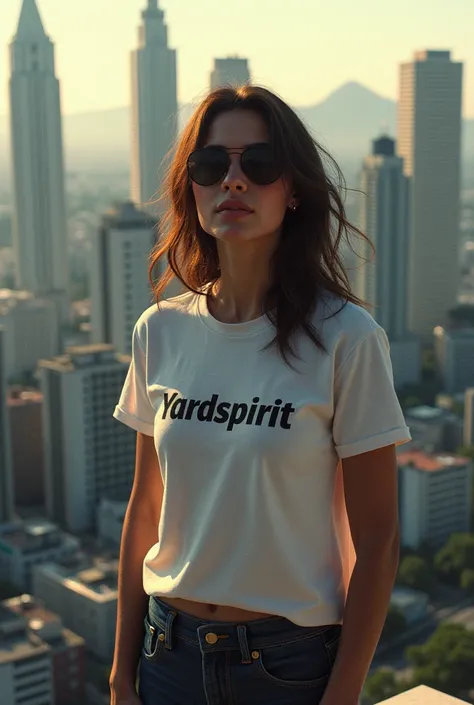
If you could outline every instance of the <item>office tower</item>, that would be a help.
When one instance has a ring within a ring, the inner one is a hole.
[[[55,301],[63,320],[67,320],[68,312],[67,291],[67,235],[65,205],[63,156],[59,82],[55,74],[54,45],[45,32],[35,0],[23,0],[17,31],[10,46],[10,112],[14,206],[14,245],[17,269],[17,288],[27,289],[36,293],[50,295]]]
[[[14,508],[13,479],[13,473],[9,419],[7,412],[7,382],[5,372],[5,330],[0,324],[0,524],[13,520]]]
[[[474,329],[470,328],[449,330],[438,325],[434,331],[435,354],[438,368],[444,387],[444,391],[450,394],[463,393],[474,384]]]
[[[110,344],[71,347],[66,349],[66,353],[52,360],[42,360],[39,364],[40,386],[44,396],[43,421],[45,452],[45,488],[47,513],[50,518],[71,532],[88,531],[94,528],[97,506],[103,497],[124,496],[130,492],[133,479],[136,434],[130,429],[124,428],[113,419],[112,412],[119,396],[130,364],[130,356],[117,354]]]
[[[468,446],[474,445],[474,387],[466,389],[465,396],[464,425],[464,433],[463,440],[465,445]]]
[[[211,90],[223,86],[228,85],[239,86],[250,82],[250,73],[247,59],[236,57],[221,58],[214,60],[214,67],[211,73],[210,82],[210,86]]]
[[[38,567],[34,572],[34,594],[43,601],[49,609],[56,610],[66,626],[84,639],[90,652],[105,663],[111,663],[114,650],[116,626],[118,587],[118,560],[94,559],[90,557],[78,555],[76,560],[55,561]]]
[[[15,503],[18,508],[31,507],[42,509],[44,505],[44,448],[42,422],[42,414],[43,396],[37,389],[12,385],[8,390],[7,401],[7,410],[10,427],[11,447]],[[25,443],[25,429],[27,429],[27,443]]]
[[[53,703],[64,705],[75,705],[86,702],[85,685],[85,640],[64,627],[58,615],[46,609],[40,601],[27,593],[0,603],[0,680],[2,692],[2,705],[49,705]]]
[[[142,12],[142,22],[138,32],[138,47],[131,56],[132,100],[131,109],[132,121],[131,199],[135,202],[157,214],[161,208],[147,205],[160,191],[167,163],[167,156],[174,143],[177,132],[177,98],[176,51],[168,47],[167,27],[164,21],[164,13],[158,6],[157,0],[148,0],[147,8]]]
[[[432,454],[414,450],[401,453],[398,458],[400,476],[401,544],[416,550],[425,542],[430,543],[435,548],[442,546],[452,533],[462,533],[470,531],[470,523],[473,463],[468,459],[448,454]]]
[[[404,160],[405,175],[410,178],[410,243],[409,266],[409,329],[423,335],[430,335],[436,325],[442,325],[447,312],[456,302],[458,282],[458,239],[459,227],[462,64],[451,60],[450,51],[422,51],[415,53],[413,61],[401,65],[400,73],[398,124],[398,152]]]
[[[27,374],[31,373],[35,370],[39,359],[45,357],[52,357],[60,352],[60,341],[58,311],[55,303],[48,298],[40,298],[27,291],[11,290],[5,289],[0,291],[0,324],[5,328],[4,349],[4,367],[8,383],[18,382]]]
[[[418,340],[407,333],[407,308],[409,219],[408,180],[403,173],[403,159],[395,155],[395,141],[387,136],[382,136],[372,142],[372,154],[365,158],[361,174],[361,191],[365,196],[362,202],[359,221],[361,229],[375,247],[375,258],[370,246],[365,243],[362,254],[367,261],[358,263],[355,279],[355,292],[368,306],[375,318],[386,331],[390,341],[395,382],[398,387],[418,381],[420,370],[420,346]]]
[[[91,341],[95,343],[109,343],[119,351],[130,354],[133,328],[136,321],[146,308],[152,304],[153,296],[148,278],[148,259],[156,237],[156,223],[136,208],[132,202],[125,202],[118,205],[103,216],[102,223],[93,241],[90,284],[91,290]]]
[[[395,155],[395,141],[389,137],[384,136],[374,140],[372,154],[365,158],[361,176],[361,190],[366,196],[362,205],[361,229],[375,246],[375,259],[358,269],[358,293],[373,309],[373,315],[387,333],[390,339],[396,340],[405,337],[407,330],[406,320],[407,308],[408,225],[408,182],[403,172],[403,159]],[[367,247],[367,255],[370,256],[371,250]]]

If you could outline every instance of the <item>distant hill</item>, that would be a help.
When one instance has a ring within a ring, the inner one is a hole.
[[[381,96],[354,81],[340,87],[317,105],[296,107],[297,111],[311,129],[315,137],[334,154],[343,166],[352,170],[369,151],[371,141],[383,131],[396,135],[396,102]],[[129,165],[130,119],[128,107],[66,116],[64,120],[64,134],[67,170],[92,170],[127,169]],[[474,161],[474,119],[464,121],[463,152],[464,161]],[[5,164],[8,159],[7,119],[0,116],[0,174],[5,173]],[[180,111],[180,120],[182,124],[189,118],[193,106],[183,105]]]

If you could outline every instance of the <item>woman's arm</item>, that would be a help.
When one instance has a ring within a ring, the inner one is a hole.
[[[394,445],[378,449],[342,460],[347,513],[356,555],[356,562],[349,586],[343,621],[343,626],[339,650],[332,674],[321,705],[357,705],[385,620],[396,575],[399,557],[399,544],[397,463]]]
[[[163,496],[163,485],[153,437],[137,433],[135,476],[129,504],[125,515],[121,543],[118,588],[117,623],[114,659],[110,676],[110,684],[113,703],[125,702],[128,696],[136,692],[135,687],[137,669],[144,632],[143,621],[146,611],[148,598],[143,589],[142,578],[144,556],[157,540],[157,528],[159,523]]]

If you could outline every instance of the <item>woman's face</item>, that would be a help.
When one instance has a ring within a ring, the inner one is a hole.
[[[271,236],[279,236],[286,211],[294,202],[290,187],[283,176],[273,183],[264,186],[253,183],[243,172],[240,165],[240,154],[233,151],[242,150],[253,144],[269,143],[269,137],[264,121],[255,111],[237,109],[217,116],[212,124],[208,138],[204,146],[220,146],[232,151],[229,170],[220,182],[210,186],[202,186],[192,182],[193,192],[200,224],[204,231],[221,241],[228,242],[250,241]],[[242,209],[235,210],[240,203]],[[229,200],[229,208],[224,207]]]

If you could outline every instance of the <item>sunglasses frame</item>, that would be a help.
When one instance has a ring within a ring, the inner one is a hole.
[[[223,147],[217,146],[202,147],[195,150],[189,155],[187,162],[187,170],[189,178],[195,183],[201,186],[212,186],[221,182],[226,176],[231,165],[230,154],[240,154],[240,167],[245,176],[255,185],[264,186],[273,184],[281,177],[283,173],[282,167],[277,177],[271,181],[260,184],[252,179],[246,172],[242,160],[243,156],[250,151],[263,148],[261,147],[269,147],[271,150],[269,143],[256,143],[240,149],[234,148],[227,149]],[[192,177],[189,163],[195,153],[202,153],[207,150],[217,151],[224,154],[227,158],[227,166],[225,170],[217,180],[210,184],[201,184]]]

